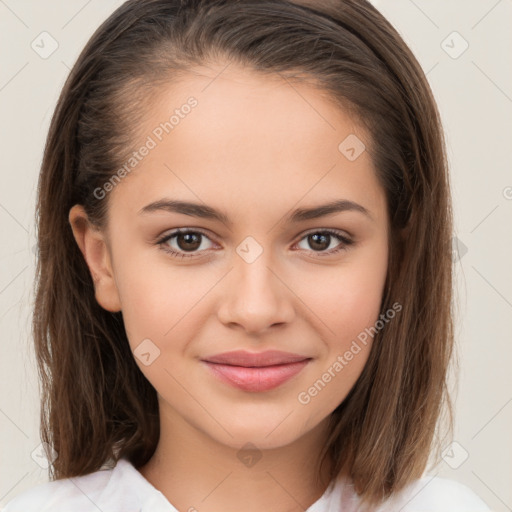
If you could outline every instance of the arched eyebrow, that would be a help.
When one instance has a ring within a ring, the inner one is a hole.
[[[232,226],[232,221],[225,213],[210,206],[203,204],[164,198],[144,206],[138,213],[142,215],[160,211],[183,214],[195,217],[219,221],[228,226]],[[285,215],[283,219],[285,223],[294,224],[313,219],[319,218],[341,212],[350,211],[360,212],[374,222],[375,220],[368,209],[357,203],[346,199],[341,199],[324,204],[312,207],[296,209]]]
[[[348,211],[355,211],[363,214],[373,221],[375,220],[368,209],[358,203],[348,200],[343,199],[341,200],[337,200],[326,204],[308,208],[303,208],[297,209],[285,216],[286,222],[292,223],[296,223],[311,219],[315,219],[341,212]]]

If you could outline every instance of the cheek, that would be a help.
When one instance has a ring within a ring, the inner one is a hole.
[[[217,278],[193,267],[179,267],[173,268],[162,259],[152,264],[142,261],[121,262],[116,269],[116,280],[122,307],[124,325],[132,348],[136,347],[142,340],[148,338],[154,340],[159,347],[165,348],[171,339],[187,339],[177,334],[191,328],[190,324],[198,326],[198,314],[202,314],[201,300],[209,291]],[[177,347],[174,340],[172,346]]]
[[[374,328],[379,317],[382,294],[387,268],[384,262],[373,261],[374,267],[368,267],[361,257],[361,264],[348,265],[333,272],[329,281],[316,281],[316,287],[309,286],[308,305],[318,316],[315,322],[317,337],[321,336],[323,343],[323,353],[319,362],[301,390],[297,397],[300,404],[306,404],[305,411],[308,415],[307,425],[314,425],[319,419],[331,413],[346,397],[363,371],[369,357],[375,332]],[[304,286],[303,290],[306,297],[308,288]],[[310,293],[313,288],[318,293]]]
[[[120,298],[124,323],[131,345],[137,344],[140,339],[156,337],[162,334],[170,328],[170,323],[173,316],[173,305],[179,296],[180,291],[176,289],[176,282],[165,280],[156,267],[134,257],[132,251],[132,257],[124,259],[118,261],[115,269],[116,283]],[[167,314],[162,315],[166,310]]]
[[[343,340],[354,337],[365,328],[374,324],[379,316],[387,269],[387,249],[385,244],[373,245],[362,251],[347,254],[347,258],[338,266],[328,267],[313,272],[309,275],[304,275],[295,283],[300,290],[298,294],[307,306],[315,313],[324,325],[324,329],[330,339]]]
[[[373,244],[345,259],[342,265],[330,268],[324,275],[316,275],[317,279],[307,279],[302,288],[303,296],[310,309],[318,315],[315,325],[324,342],[324,351],[321,364],[316,369],[310,380],[310,387],[304,390],[306,400],[319,395],[316,403],[321,414],[328,414],[344,399],[359,377],[365,366],[370,353],[375,333],[375,327],[381,312],[380,308],[387,270],[387,244],[382,239],[380,244]],[[332,391],[329,393],[320,393],[324,386]],[[317,417],[318,411],[311,415],[313,419]]]

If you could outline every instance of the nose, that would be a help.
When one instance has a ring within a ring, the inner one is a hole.
[[[294,293],[279,274],[279,270],[267,255],[268,251],[264,251],[255,261],[249,262],[245,260],[237,254],[234,255],[234,267],[230,274],[223,284],[222,300],[218,310],[218,318],[225,325],[232,328],[237,327],[251,334],[262,333],[271,327],[291,322],[295,314],[293,303]]]

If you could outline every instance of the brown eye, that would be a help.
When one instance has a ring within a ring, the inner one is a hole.
[[[320,255],[330,255],[346,249],[355,242],[337,231],[327,230],[323,230],[307,233],[301,240],[306,240],[306,244],[310,247],[303,248],[306,250],[311,250],[314,252],[320,253]],[[334,244],[334,248],[330,245],[337,240],[338,244]]]
[[[209,240],[206,234],[195,230],[177,230],[167,235],[157,242],[157,245],[161,246],[162,249],[174,256],[179,257],[193,257],[197,255],[197,253],[205,251],[209,249],[209,247],[204,247],[203,240]]]
[[[203,235],[196,233],[181,233],[176,235],[175,236],[177,245],[181,249],[187,251],[192,251],[198,249],[201,244],[201,238]]]
[[[316,233],[307,236],[308,242],[312,249],[322,251],[328,249],[331,241],[331,235],[322,233]]]

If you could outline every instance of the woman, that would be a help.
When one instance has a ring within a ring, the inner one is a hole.
[[[451,206],[444,144],[438,112],[423,71],[399,35],[375,8],[364,0],[284,1],[197,1],[131,0],[122,5],[94,34],[77,61],[62,92],[51,126],[41,171],[38,210],[40,254],[33,331],[44,390],[41,433],[48,450],[53,481],[26,492],[6,506],[5,512],[39,510],[252,511],[451,510],[490,510],[472,491],[456,482],[424,475],[443,405],[451,412],[445,381],[453,343],[451,304]]]

